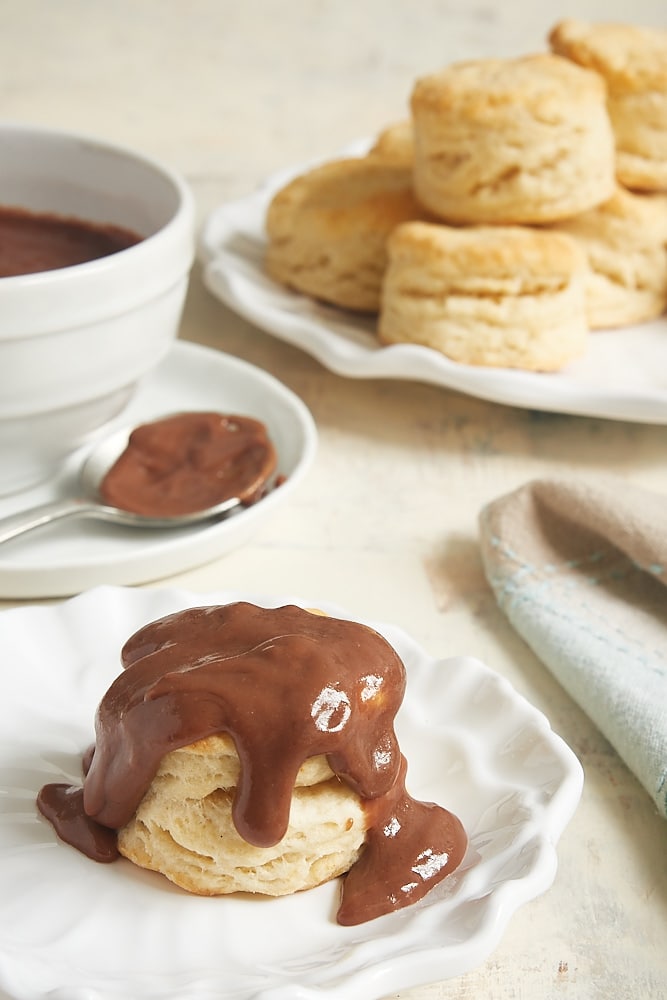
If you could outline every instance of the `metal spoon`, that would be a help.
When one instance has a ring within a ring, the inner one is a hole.
[[[99,486],[106,473],[126,448],[132,428],[122,428],[111,434],[92,447],[81,468],[79,478],[82,495],[46,503],[0,519],[0,544],[28,532],[56,521],[76,517],[94,518],[136,528],[172,529],[194,525],[207,520],[219,519],[241,505],[241,500],[237,497],[229,498],[216,505],[191,513],[173,516],[153,517],[135,513],[102,503],[99,494]]]

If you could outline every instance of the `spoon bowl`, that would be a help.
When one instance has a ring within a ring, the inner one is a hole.
[[[228,498],[210,507],[184,514],[165,516],[147,516],[104,503],[100,496],[100,485],[104,477],[126,448],[133,427],[123,427],[104,437],[94,444],[82,464],[79,475],[80,495],[46,503],[11,515],[0,520],[0,544],[57,521],[79,517],[96,519],[129,527],[144,529],[177,529],[223,518],[240,506],[242,502],[238,497]]]

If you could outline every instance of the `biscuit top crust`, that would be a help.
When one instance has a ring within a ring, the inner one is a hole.
[[[296,227],[303,225],[325,230],[330,235],[352,228],[356,231],[364,223],[370,227],[386,230],[419,210],[412,188],[411,164],[371,156],[331,161],[313,169],[291,181],[274,196],[267,211],[266,230],[270,239],[279,242],[291,237]]]
[[[574,240],[564,234],[515,226],[493,227],[475,226],[460,228],[417,222],[403,224],[395,230],[389,242],[389,250],[393,260],[397,260],[404,256],[425,267],[435,264],[442,273],[450,276],[480,274],[492,278],[513,278],[520,272],[529,272],[532,276],[550,278],[556,275],[570,275],[586,268],[585,255]]]
[[[572,60],[582,66],[597,71],[606,79],[611,92],[635,92],[667,88],[667,30],[614,23],[592,23],[571,19],[565,19],[554,26],[549,35],[549,42],[555,52]]]
[[[417,80],[411,95],[412,114],[420,111],[449,114],[482,124],[518,105],[523,106],[537,117],[555,121],[566,120],[576,106],[603,103],[606,94],[604,82],[600,76],[558,55],[544,53],[513,59],[487,59],[454,63],[440,71]]]

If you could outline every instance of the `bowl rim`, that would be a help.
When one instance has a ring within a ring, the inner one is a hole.
[[[13,308],[31,314],[30,301],[38,286],[41,295],[54,295],[54,301],[48,304],[52,314],[60,305],[88,285],[107,280],[118,281],[117,271],[145,278],[156,268],[151,262],[161,243],[168,258],[160,264],[160,285],[175,283],[184,271],[189,269],[194,260],[196,207],[194,195],[184,176],[178,171],[157,158],[132,147],[89,133],[44,125],[0,119],[0,143],[3,136],[12,133],[44,139],[84,144],[143,165],[167,182],[176,194],[176,205],[168,220],[154,232],[144,237],[137,243],[107,256],[60,268],[0,277],[0,299],[4,315],[10,315]],[[48,323],[46,330],[40,321],[27,319],[25,329],[16,329],[13,323],[0,325],[0,342],[51,333],[73,326],[68,318],[61,324]],[[88,319],[74,318],[74,325],[83,325]],[[132,308],[132,303],[120,309]]]

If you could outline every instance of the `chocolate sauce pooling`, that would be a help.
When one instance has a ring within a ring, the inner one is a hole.
[[[306,758],[324,753],[333,771],[362,797],[368,821],[367,839],[360,858],[344,879],[338,923],[357,924],[417,901],[460,864],[466,848],[466,836],[458,819],[439,805],[414,801],[405,789],[406,764],[397,743],[393,722],[405,692],[405,667],[393,648],[378,633],[357,623],[313,614],[295,606],[265,609],[242,603],[191,609],[157,620],[136,632],[122,648],[123,670],[105,694],[96,714],[96,745],[81,789],[48,784],[38,796],[38,807],[54,825],[61,838],[97,860],[111,860],[108,837],[131,819],[166,753],[212,734],[226,732],[232,736],[242,765],[233,808],[233,819],[240,836],[257,847],[279,843],[286,830],[297,771]]]
[[[139,426],[132,431],[126,449],[103,478],[99,492],[105,502],[120,508],[149,516],[171,516],[201,511],[236,496],[247,506],[260,498],[267,482],[276,467],[276,454],[263,423],[252,418],[208,412],[190,412],[177,414]]]
[[[57,269],[83,263],[106,256],[128,248],[140,242],[142,238],[139,234],[117,226],[93,223],[85,220],[46,213],[32,212],[22,208],[0,206],[0,277],[8,277]]]

